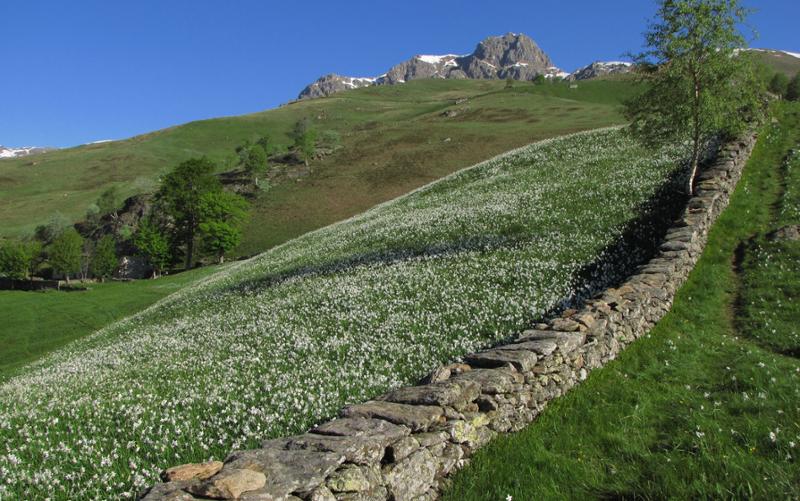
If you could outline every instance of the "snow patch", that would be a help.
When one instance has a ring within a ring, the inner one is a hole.
[[[634,63],[622,61],[598,61],[596,64],[603,66],[619,66],[619,65],[628,67],[633,65],[632,64]]]
[[[459,56],[452,54],[448,54],[444,55],[417,55],[415,58],[427,63],[436,65],[441,63],[443,59],[449,58],[453,59],[459,57]]]
[[[53,148],[31,147],[10,148],[8,147],[0,146],[0,158],[16,158],[25,156],[37,153],[42,153]]]

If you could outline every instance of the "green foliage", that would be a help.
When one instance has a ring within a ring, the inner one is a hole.
[[[533,79],[533,83],[536,85],[543,85],[547,83],[547,79],[544,74],[539,74]]]
[[[0,242],[0,275],[13,279],[24,279],[28,277],[31,265],[31,261],[32,257],[24,244],[17,240],[9,240]]]
[[[341,134],[334,130],[325,130],[320,133],[319,137],[319,141],[325,148],[335,149],[341,146],[342,141]]]
[[[306,165],[308,165],[309,161],[314,155],[316,151],[316,146],[317,134],[316,130],[312,128],[310,120],[306,117],[296,122],[289,138],[293,139],[293,146],[301,155]]]
[[[800,72],[798,72],[791,80],[788,85],[786,93],[786,98],[792,101],[796,101],[800,100]]]
[[[789,78],[783,73],[777,71],[772,78],[769,83],[768,88],[771,92],[777,95],[782,97],[786,96],[789,84]]]
[[[206,194],[202,197],[200,207],[201,221],[199,228],[202,235],[205,248],[216,256],[221,263],[224,259],[224,255],[234,249],[239,243],[241,239],[240,225],[246,218],[249,205],[245,199],[235,194],[226,192],[212,192]]]
[[[631,122],[629,129],[634,136],[650,146],[687,139],[691,141],[692,151],[688,189],[693,191],[693,182],[703,144],[719,133],[733,135],[743,130],[759,113],[760,84],[754,73],[751,58],[735,52],[746,44],[736,26],[745,21],[748,12],[739,5],[739,0],[660,0],[657,19],[645,34],[645,51],[635,56],[640,80],[647,84],[646,90],[626,103],[626,113]]]
[[[114,212],[118,209],[120,201],[120,196],[117,187],[112,185],[112,186],[103,191],[96,202],[100,215],[105,215]]]
[[[43,244],[39,241],[35,239],[28,239],[22,243],[29,257],[28,276],[32,276],[36,274],[37,270],[44,261],[46,256],[45,256]]]
[[[277,146],[269,135],[261,135],[254,143],[262,147],[268,157],[276,152]]]
[[[45,224],[37,226],[37,227],[34,233],[36,238],[44,244],[50,244],[62,234],[67,228],[71,227],[71,223],[68,218],[58,211],[53,213],[48,222]]]
[[[92,257],[90,265],[90,270],[93,276],[103,279],[112,276],[118,265],[118,259],[116,253],[116,243],[113,235],[105,235],[100,239],[95,248]]]
[[[151,218],[145,218],[140,223],[137,231],[134,236],[134,245],[141,256],[145,257],[152,268],[154,276],[158,276],[168,263],[170,255],[170,251],[168,239]]]
[[[84,240],[74,228],[69,228],[62,232],[60,236],[56,238],[50,246],[49,251],[49,261],[54,271],[64,275],[69,280],[70,275],[74,275],[80,271]]]
[[[301,154],[306,165],[308,165],[309,161],[314,155],[316,151],[316,138],[317,134],[314,129],[309,129],[295,141],[295,147]]]
[[[514,86],[514,82],[513,78],[509,76],[509,77],[506,78],[505,83],[505,89],[512,89]]]
[[[206,158],[188,160],[180,164],[164,178],[162,185],[157,195],[157,199],[163,206],[172,223],[172,231],[173,253],[178,254],[183,250],[186,269],[191,267],[193,258],[196,233],[201,222],[200,203],[204,194],[221,191],[220,181],[214,176],[215,165]]]
[[[252,176],[256,176],[265,172],[268,167],[267,154],[264,148],[261,144],[254,144],[247,149],[247,156],[244,165],[246,171]]]

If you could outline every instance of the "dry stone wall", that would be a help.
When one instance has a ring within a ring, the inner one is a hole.
[[[344,408],[339,418],[321,425],[301,435],[264,441],[259,449],[233,452],[225,461],[178,466],[164,472],[164,482],[155,486],[142,498],[148,501],[210,499],[333,501],[340,500],[389,500],[402,501],[435,499],[447,475],[464,464],[471,454],[497,434],[518,430],[533,421],[549,401],[561,395],[587,377],[588,372],[615,358],[626,346],[648,331],[671,307],[676,291],[685,281],[704,248],[710,227],[727,204],[755,142],[754,134],[726,145],[711,166],[702,172],[695,197],[690,198],[684,212],[667,233],[656,255],[618,287],[607,289],[575,308],[521,333],[515,342],[465,356],[464,362],[442,367],[429,376],[425,384],[396,389],[374,400]]]

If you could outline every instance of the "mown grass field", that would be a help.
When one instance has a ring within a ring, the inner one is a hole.
[[[671,312],[648,334],[602,370],[594,371],[586,382],[551,405],[534,424],[517,434],[500,438],[475,455],[469,467],[457,474],[444,500],[502,499],[510,494],[515,500],[542,499],[794,499],[800,497],[800,406],[800,363],[798,355],[798,326],[799,242],[765,242],[763,235],[784,224],[798,224],[800,179],[796,160],[788,170],[784,161],[789,149],[800,145],[800,105],[778,109],[779,124],[766,126],[729,207],[713,228],[706,251],[676,300]]]
[[[299,431],[334,414],[343,404],[366,400],[393,387],[411,383],[437,365],[507,337],[587,286],[585,272],[643,214],[652,213],[651,198],[661,190],[674,190],[673,176],[686,152],[677,147],[647,152],[618,129],[604,129],[541,142],[460,172],[354,218],[300,237],[173,294],[152,308],[32,363],[0,387],[0,469],[5,473],[0,488],[1,497],[42,498],[129,497],[154,480],[161,469],[174,464],[224,457],[232,449],[255,446],[262,439]],[[642,249],[631,248],[616,263],[629,268]]]
[[[126,196],[151,188],[160,176],[187,158],[206,155],[226,171],[234,167],[234,148],[245,140],[268,134],[283,147],[290,143],[287,134],[297,120],[308,117],[316,129],[339,132],[343,147],[334,154],[312,163],[313,171],[308,177],[280,183],[258,200],[239,252],[243,255],[254,254],[306,232],[343,219],[460,169],[508,150],[541,139],[622,122],[619,103],[635,89],[626,81],[596,81],[581,83],[578,89],[570,89],[566,84],[557,86],[516,83],[513,89],[504,89],[505,82],[469,80],[418,80],[405,85],[376,87],[346,92],[327,98],[302,101],[255,114],[194,122],[121,141],[82,146],[31,157],[0,161],[0,236],[31,234],[36,225],[46,222],[56,210],[73,220],[82,218],[89,204],[106,188],[114,184]],[[459,112],[452,119],[441,115],[446,109]]]
[[[163,277],[158,280],[144,280],[132,282],[111,282],[90,284],[88,291],[67,292],[63,291],[32,292],[16,291],[0,291],[0,316],[3,320],[0,330],[0,380],[5,379],[16,369],[74,340],[90,334],[113,322],[133,314],[162,298],[203,277],[218,271],[219,267],[212,266]]]

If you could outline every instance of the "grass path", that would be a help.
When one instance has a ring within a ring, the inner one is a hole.
[[[771,208],[782,196],[780,167],[788,150],[800,141],[800,106],[777,111],[781,123],[766,126],[730,205],[711,231],[708,247],[684,287],[679,291],[673,309],[653,330],[605,368],[594,372],[584,384],[553,404],[525,431],[498,439],[475,456],[471,465],[457,474],[444,500],[504,499],[508,494],[519,500],[607,498],[649,499],[736,498],[783,499],[800,497],[800,467],[797,462],[800,440],[800,361],[775,347],[798,347],[796,326],[800,313],[796,305],[800,250],[796,244],[780,253],[749,252],[743,259],[743,295],[752,303],[749,308],[735,310],[737,321],[732,322],[739,281],[731,264],[737,247],[777,225]],[[749,328],[737,331],[743,314]]]

